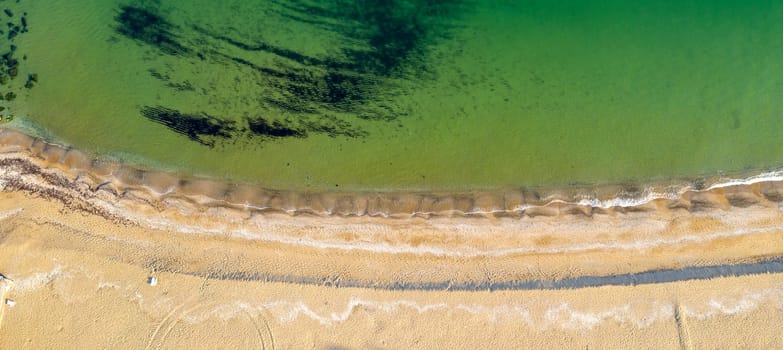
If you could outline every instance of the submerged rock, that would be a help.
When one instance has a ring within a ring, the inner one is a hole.
[[[25,88],[30,89],[38,82],[38,77],[37,73],[30,73],[32,74],[28,74],[28,77],[26,82],[25,83]]]

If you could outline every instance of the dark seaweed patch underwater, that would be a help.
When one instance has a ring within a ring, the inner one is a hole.
[[[401,92],[396,88],[401,81],[423,79],[427,70],[427,48],[448,34],[447,17],[455,15],[459,7],[456,1],[380,1],[356,0],[327,2],[293,1],[274,3],[268,14],[276,16],[285,23],[317,27],[344,43],[327,54],[314,54],[262,41],[263,33],[241,36],[231,28],[214,28],[201,22],[175,24],[166,17],[177,13],[164,14],[156,3],[120,6],[114,19],[116,33],[141,45],[148,46],[160,56],[172,57],[206,67],[205,72],[216,70],[240,72],[244,76],[253,79],[258,92],[241,91],[243,95],[251,94],[237,115],[221,115],[211,112],[159,105],[141,107],[141,115],[205,146],[214,147],[217,142],[233,139],[264,140],[283,138],[303,138],[313,134],[324,134],[330,137],[364,137],[369,134],[357,121],[389,123],[407,115],[406,109],[385,102]],[[148,72],[153,77],[179,93],[200,93],[206,98],[218,99],[230,97],[216,95],[213,87],[200,85],[191,81],[177,81],[178,71],[173,69],[163,72],[151,67]],[[239,12],[238,16],[256,16]],[[263,55],[268,59],[258,59],[255,55]]]
[[[25,69],[23,62],[27,60],[26,54],[22,53],[17,45],[17,40],[23,35],[28,32],[28,25],[27,12],[17,13],[8,8],[3,8],[0,18],[6,21],[6,30],[0,29],[0,36],[4,36],[6,40],[0,48],[1,52],[0,57],[0,112],[5,112],[8,108],[7,104],[11,103],[20,95],[25,93],[36,85],[39,80],[38,74],[34,73],[20,74],[20,70]],[[11,113],[7,114],[0,114],[0,122],[13,120],[15,116]],[[16,1],[18,4],[21,0]]]

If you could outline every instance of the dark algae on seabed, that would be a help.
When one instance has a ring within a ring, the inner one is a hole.
[[[251,102],[241,108],[240,115],[227,116],[166,106],[145,106],[141,108],[141,115],[206,146],[214,147],[217,142],[238,138],[304,138],[312,134],[324,134],[330,137],[358,138],[369,134],[354,121],[360,120],[390,123],[406,115],[406,111],[386,103],[389,94],[395,94],[397,80],[416,80],[426,72],[427,47],[448,33],[440,18],[456,11],[458,3],[454,1],[374,1],[360,0],[328,2],[290,1],[274,3],[269,11],[290,21],[312,25],[338,38],[341,44],[322,54],[315,54],[264,41],[262,33],[241,34],[234,28],[220,28],[196,21],[179,25],[172,24],[154,2],[120,6],[115,19],[117,33],[157,52],[162,56],[173,56],[204,68],[206,73],[216,70],[231,70],[256,85],[254,91],[241,91]],[[175,82],[178,71],[162,72],[150,67],[149,74],[179,92],[201,94],[207,99],[214,93],[213,88],[189,81]]]

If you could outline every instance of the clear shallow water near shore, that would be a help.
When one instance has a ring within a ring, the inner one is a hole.
[[[5,126],[31,130],[45,137],[99,155],[151,167],[257,183],[270,188],[302,190],[456,190],[623,182],[756,171],[783,165],[783,9],[783,3],[755,1],[574,2],[430,1],[279,1],[40,1],[0,2],[12,15],[0,13],[11,25],[3,32],[2,50],[16,49],[6,59],[6,75],[16,67],[16,78],[2,86],[4,96],[11,90],[18,96],[1,104],[17,117]]]

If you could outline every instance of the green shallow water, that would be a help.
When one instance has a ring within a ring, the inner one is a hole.
[[[2,86],[3,93],[14,91],[18,98],[1,104],[17,118],[5,125],[29,130],[88,152],[150,167],[250,182],[273,188],[305,190],[455,190],[625,182],[755,171],[783,165],[783,7],[783,1],[369,1],[207,1],[21,0],[0,2],[13,16],[0,13],[0,18],[11,23],[0,42],[0,51],[16,47],[9,59],[18,59],[17,78]],[[24,16],[28,30],[8,39],[8,35]],[[24,87],[32,72],[39,77],[30,89]]]

